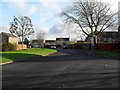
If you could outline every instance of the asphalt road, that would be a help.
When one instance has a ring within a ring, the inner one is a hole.
[[[119,75],[118,68],[118,59],[116,58],[109,58],[93,56],[89,56],[82,50],[75,50],[66,49],[62,50],[57,50],[61,52],[48,56],[41,57],[35,57],[37,58],[22,61],[13,63],[13,64],[4,65],[2,68],[2,80],[2,88],[118,88],[118,73]]]

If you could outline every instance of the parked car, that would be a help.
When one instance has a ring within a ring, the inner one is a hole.
[[[68,47],[69,46],[65,45],[64,44],[63,49],[68,49]]]
[[[52,46],[49,48],[55,49],[56,47],[57,46]]]

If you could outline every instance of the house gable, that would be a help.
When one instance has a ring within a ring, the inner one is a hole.
[[[1,32],[0,35],[0,37],[2,41],[2,43],[14,43],[18,44],[18,38],[14,35],[9,33]]]

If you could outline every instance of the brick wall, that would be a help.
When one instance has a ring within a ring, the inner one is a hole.
[[[23,45],[25,44],[21,45],[23,44],[17,44],[17,50],[26,49],[27,49],[27,45]]]

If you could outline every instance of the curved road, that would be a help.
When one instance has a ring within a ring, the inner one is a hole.
[[[59,49],[57,50],[60,51],[55,54],[48,56],[40,57],[42,56],[31,59],[17,62],[16,62],[12,64],[5,65],[2,67],[3,73],[3,88],[117,88],[118,86],[118,61],[117,59],[101,57],[93,56],[95,55],[89,56],[87,55],[84,50],[77,50],[67,49],[61,50],[63,49]]]

